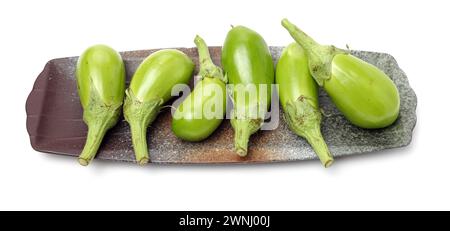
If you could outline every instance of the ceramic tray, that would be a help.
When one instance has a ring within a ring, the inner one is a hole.
[[[239,163],[262,162],[295,161],[317,158],[307,142],[290,131],[281,114],[278,129],[266,131],[260,131],[250,137],[249,152],[248,157],[242,158],[233,153],[233,131],[228,120],[225,120],[212,136],[204,141],[196,143],[186,142],[175,137],[171,130],[171,120],[170,109],[168,108],[160,112],[158,117],[148,129],[148,146],[152,163]],[[82,149],[86,138],[87,128],[82,119],[82,110],[77,93],[76,82],[74,74],[77,57],[70,57],[50,60],[36,79],[34,86],[26,102],[27,127],[32,147],[37,151],[55,154],[78,156]],[[383,129],[371,130],[361,129],[350,124],[335,107],[324,92],[320,91],[320,103],[325,115],[322,124],[322,132],[332,154],[337,157],[341,156],[366,153],[384,149],[403,147],[411,142],[412,134],[416,121],[415,111],[417,102],[416,95],[409,85],[407,77],[397,64],[394,58],[390,54],[352,50],[352,54],[380,68],[393,79],[399,90],[401,99],[401,105],[399,119],[392,125]],[[122,118],[118,124],[107,133],[97,155],[97,159],[124,161],[135,161],[128,124]],[[145,57],[159,49],[131,51],[121,53],[125,63],[127,72],[127,85],[137,67]],[[189,55],[196,64],[195,74],[198,70],[198,56],[196,48],[177,48]],[[210,47],[210,52],[214,62],[220,64],[221,47]],[[270,47],[275,63],[276,63],[283,47]]]

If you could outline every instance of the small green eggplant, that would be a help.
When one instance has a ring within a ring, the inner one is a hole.
[[[188,84],[194,69],[194,64],[188,56],[179,50],[171,49],[165,49],[153,53],[144,60],[137,69],[132,79],[129,87],[126,91],[126,97],[124,105],[124,114],[125,120],[129,123],[131,131],[133,145],[137,163],[144,166],[149,160],[146,134],[147,128],[156,118],[162,105],[172,97],[171,92],[173,87],[178,84]]]
[[[261,128],[266,113],[270,105],[271,93],[271,86],[274,81],[274,70],[273,61],[269,50],[263,38],[256,32],[248,28],[241,26],[236,26],[229,31],[225,40],[222,50],[222,65],[228,80],[232,87],[232,95],[234,106],[232,113],[231,123],[235,133],[234,138],[235,150],[239,156],[247,156],[248,141],[250,136]]]
[[[96,45],[87,49],[78,59],[76,70],[76,75],[78,92],[83,110],[83,119],[88,127],[88,133],[86,142],[82,152],[78,160],[81,165],[86,166],[95,156],[106,132],[116,124],[121,113],[121,107],[123,102],[125,87],[125,70],[123,61],[119,53],[107,46],[103,45]]]
[[[192,92],[179,106],[173,115],[172,126],[172,130],[176,136],[184,140],[191,141],[200,141],[206,139],[215,131],[222,121],[226,112],[226,81],[223,75],[222,69],[216,66],[212,61],[206,44],[201,37],[197,36],[194,41],[198,49],[200,66],[199,75],[201,79],[196,85]]]
[[[312,75],[318,84],[323,87],[337,107],[350,122],[357,126],[364,128],[373,129],[386,127],[392,124],[397,118],[399,114],[400,102],[398,89],[391,79],[382,71],[376,67],[352,55],[347,51],[331,46],[326,46],[320,45],[293,24],[286,19],[282,19],[282,24],[289,32],[296,42],[300,44],[306,51],[309,61],[309,67]]]
[[[309,72],[308,61],[306,54],[302,47],[296,43],[292,43],[284,49],[278,62],[276,69],[276,82],[279,86],[279,94],[281,104],[285,113],[285,119],[291,130],[298,135],[305,138],[310,144],[325,167],[329,167],[333,162],[333,157],[330,153],[321,133],[320,127],[321,119],[321,114],[319,110],[318,95],[318,87],[315,81]]]

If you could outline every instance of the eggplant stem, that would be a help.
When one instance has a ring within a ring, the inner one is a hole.
[[[290,101],[286,104],[285,113],[285,119],[288,125],[293,132],[302,137],[305,138],[312,147],[322,163],[326,167],[330,167],[334,160],[325,142],[321,133],[320,127],[321,121],[321,114],[319,110],[309,102],[307,98],[301,96],[296,100]]]
[[[314,150],[316,154],[319,158],[324,167],[327,168],[331,166],[334,161],[334,159],[329,150],[327,144],[326,144],[320,131],[320,129],[313,129],[308,131],[304,131],[304,136],[308,142]]]
[[[136,121],[138,122],[134,122],[130,123],[131,134],[132,136],[132,141],[135,154],[136,160],[139,165],[144,165],[148,163],[149,161],[149,157],[147,143],[147,139],[146,135],[147,131],[147,126],[140,124],[141,121]]]
[[[108,129],[108,122],[106,119],[102,118],[101,119],[93,121],[88,124],[88,133],[85,145],[78,159],[78,162],[83,166],[87,166],[90,162],[95,156],[102,142],[103,138],[106,133]]]
[[[235,132],[234,136],[235,150],[238,155],[242,157],[246,157],[248,150],[248,142],[251,135],[258,131],[261,126],[261,120],[259,119],[239,119],[233,118],[231,121],[232,126]]]
[[[240,126],[235,129],[235,148],[236,152],[239,156],[244,157],[247,155],[248,145],[250,134],[248,126]]]
[[[285,27],[297,43],[299,43],[308,53],[310,52],[316,47],[321,45],[319,44],[313,39],[295,25],[290,22],[286,19],[282,19],[282,26]]]
[[[293,24],[286,19],[282,19],[282,26],[286,28],[294,40],[306,51],[308,58],[308,63],[311,74],[319,86],[323,86],[325,80],[331,79],[332,74],[331,72],[332,68],[332,62],[335,55],[342,54],[347,54],[350,52],[348,51],[337,48],[333,46],[322,45],[318,43],[313,39]]]
[[[86,142],[80,155],[79,154],[78,162],[83,166],[87,166],[90,162],[95,156],[98,150],[107,131],[114,126],[117,122],[121,113],[122,103],[115,104],[111,105],[106,105],[100,101],[95,91],[91,96],[92,98],[88,108],[84,110],[83,117],[84,122],[88,125],[88,132]]]
[[[124,114],[125,120],[129,123],[131,131],[132,139],[133,146],[137,163],[140,165],[144,165],[148,163],[150,159],[149,158],[146,134],[147,128],[156,118],[158,114],[163,103],[163,98],[156,99],[158,98],[144,102],[139,101],[135,96],[131,89],[126,89],[126,96],[124,104]]]
[[[204,40],[198,35],[195,36],[194,43],[196,44],[199,56],[199,60],[200,66],[199,75],[203,78],[208,77],[213,78],[217,78],[221,80],[226,83],[225,77],[224,77],[222,69],[215,65],[212,60],[209,51],[208,47]]]

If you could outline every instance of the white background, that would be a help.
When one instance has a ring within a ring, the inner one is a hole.
[[[118,210],[350,210],[383,210],[450,209],[449,132],[449,97],[450,37],[449,26],[450,18],[448,1],[283,1],[279,0],[265,1],[142,1],[25,1],[18,0],[0,2],[0,69],[1,77],[0,148],[0,210]],[[279,23],[284,16],[288,18],[319,41],[343,47],[348,43],[352,49],[386,52],[392,54],[406,73],[418,97],[417,122],[412,143],[405,148],[340,159],[329,169],[322,168],[319,161],[311,161],[268,165],[206,166],[149,165],[141,168],[132,164],[95,161],[87,168],[79,166],[75,158],[38,153],[31,148],[26,130],[25,100],[35,80],[47,61],[53,58],[79,55],[87,46],[103,42],[120,51],[166,47],[193,46],[194,35],[198,33],[211,45],[221,45],[231,25],[244,25],[258,31],[270,45],[285,45],[293,41]]]

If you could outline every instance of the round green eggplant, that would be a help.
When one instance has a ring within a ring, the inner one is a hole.
[[[103,45],[96,45],[87,49],[78,59],[76,70],[76,76],[78,92],[83,110],[83,119],[88,127],[88,133],[86,142],[82,152],[78,160],[81,165],[86,166],[95,156],[106,132],[108,130],[116,124],[121,113],[121,107],[124,99],[125,83],[125,70],[123,61],[119,53],[107,46]]]
[[[124,105],[124,114],[125,120],[129,123],[131,131],[133,147],[135,152],[136,160],[138,164],[143,165],[147,163],[149,159],[146,134],[147,128],[156,118],[162,105],[171,98],[172,88],[178,84],[187,84],[191,78],[194,68],[194,64],[188,56],[179,50],[171,49],[165,49],[153,53],[144,60],[137,69],[133,76],[129,87],[126,91],[126,97]]]
[[[234,106],[232,114],[231,123],[235,133],[234,138],[235,150],[239,156],[247,156],[248,141],[250,136],[261,128],[265,114],[270,106],[271,94],[271,86],[274,81],[274,70],[273,61],[267,45],[262,37],[254,31],[248,28],[241,26],[236,26],[229,31],[225,40],[222,50],[222,65],[228,80],[232,87],[231,92]]]
[[[320,128],[321,118],[321,114],[319,109],[318,94],[318,88],[317,84],[309,72],[308,61],[306,54],[302,47],[296,43],[293,43],[284,48],[276,68],[276,82],[279,86],[279,91],[280,101],[285,115],[285,119],[291,130],[298,135],[305,138],[310,144],[325,167],[329,167],[333,162],[333,157],[330,153],[328,148],[322,136]]]
[[[300,44],[306,51],[309,61],[308,63],[311,73],[318,84],[323,87],[337,107],[350,122],[355,125],[364,128],[370,129],[383,128],[388,126],[395,122],[399,114],[400,102],[399,93],[397,88],[393,81],[382,71],[373,65],[366,62],[352,55],[347,51],[331,46],[326,46],[320,45],[293,24],[286,19],[282,19],[282,24],[289,32],[296,42]]]
[[[205,139],[213,133],[221,123],[226,112],[226,81],[222,73],[222,69],[213,64],[206,44],[201,37],[197,36],[194,41],[198,49],[200,66],[199,75],[201,79],[196,85],[194,89],[179,106],[173,115],[172,126],[172,130],[177,137],[189,141],[200,141]]]

